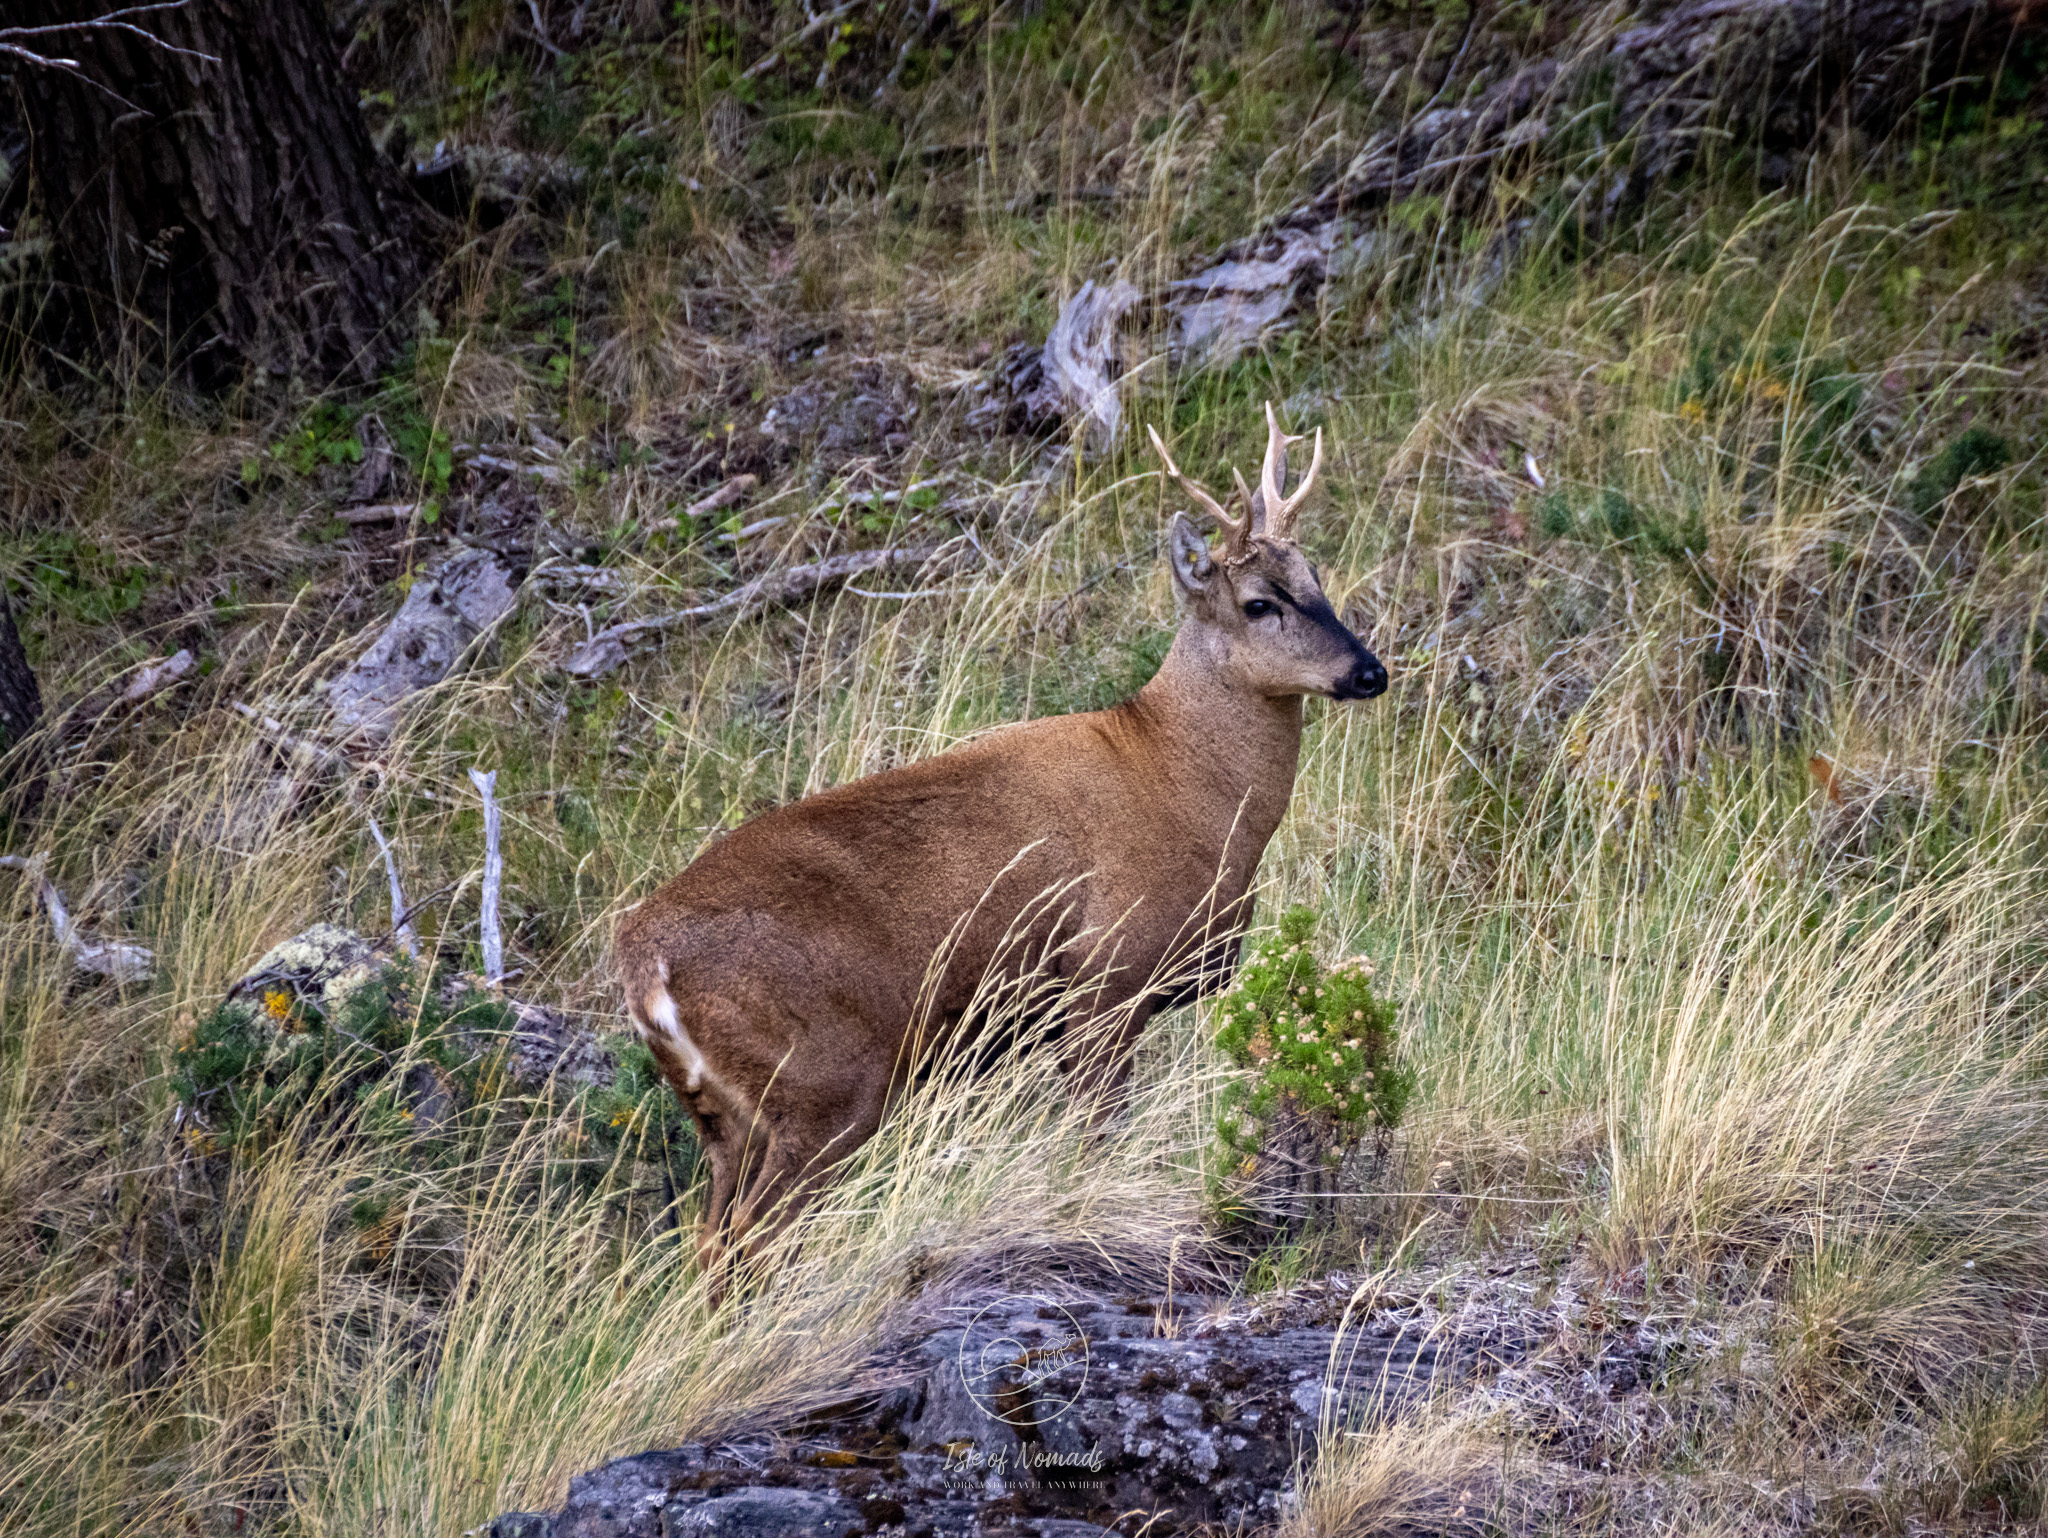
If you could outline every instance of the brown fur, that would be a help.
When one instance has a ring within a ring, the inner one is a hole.
[[[1099,1014],[1130,1005],[1111,1051],[1062,1064],[1096,1090],[1121,1083],[1144,1020],[1167,999],[1159,980],[1199,970],[1203,991],[1227,980],[1250,908],[1249,890],[1263,850],[1286,810],[1297,768],[1305,693],[1361,698],[1385,688],[1385,672],[1334,614],[1282,518],[1265,538],[1253,535],[1257,513],[1234,526],[1220,561],[1184,517],[1175,517],[1170,545],[1186,615],[1157,677],[1116,708],[1007,726],[934,758],[834,788],[757,817],[717,842],[622,920],[616,950],[630,1014],[698,1125],[713,1173],[703,1248],[706,1263],[772,1213],[784,1222],[831,1166],[874,1133],[919,1056],[908,1034],[922,1017],[933,1051],[957,1049],[974,1028],[968,1009],[985,977],[1040,972],[1087,985]],[[950,945],[943,971],[927,986],[933,960]],[[1248,618],[1244,606],[1260,601],[1275,612]]]

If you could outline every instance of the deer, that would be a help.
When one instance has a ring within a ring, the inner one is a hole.
[[[1255,871],[1292,798],[1308,696],[1365,701],[1387,691],[1387,670],[1335,613],[1294,530],[1324,462],[1320,427],[1307,474],[1283,496],[1290,437],[1266,404],[1267,446],[1256,492],[1233,470],[1238,516],[1178,467],[1154,428],[1147,435],[1165,473],[1221,533],[1216,549],[1185,508],[1171,515],[1165,543],[1181,621],[1157,674],[1117,706],[1001,726],[933,756],[809,795],[741,823],[621,918],[613,950],[629,1019],[695,1122],[711,1176],[697,1252],[705,1272],[759,1250],[814,1197],[835,1165],[874,1134],[926,1058],[970,1048],[989,975],[1035,973],[1081,988],[1087,1015],[1069,1040],[1084,1042],[1094,1021],[1112,1038],[1060,1059],[1077,1092],[1112,1098],[1122,1090],[1139,1036],[1154,1012],[1227,987],[1253,911]]]

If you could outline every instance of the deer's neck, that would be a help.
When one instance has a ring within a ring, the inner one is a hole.
[[[1183,625],[1158,673],[1126,706],[1147,760],[1167,782],[1165,788],[1189,821],[1214,830],[1217,849],[1249,838],[1253,863],[1285,815],[1297,773],[1303,724],[1303,702],[1299,696],[1269,697],[1234,685],[1227,677],[1217,648],[1193,625]]]

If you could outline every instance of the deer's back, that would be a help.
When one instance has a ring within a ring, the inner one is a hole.
[[[948,992],[968,991],[992,961],[1023,962],[1110,912],[1132,933],[1125,954],[1164,949],[1200,892],[1179,903],[1161,885],[1207,884],[1214,858],[1190,851],[1141,751],[1113,711],[1021,723],[924,761],[843,785],[762,814],[706,848],[689,868],[654,893],[620,927],[619,955],[628,976],[660,959],[676,985],[719,988],[749,1009],[766,993],[829,989],[856,1013],[904,1020],[912,1008],[932,956],[949,945]],[[1022,915],[1030,938],[1012,946]],[[1160,940],[1138,932],[1165,924]]]

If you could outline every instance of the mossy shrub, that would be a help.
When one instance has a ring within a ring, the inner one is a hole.
[[[1243,1074],[1227,1095],[1218,1126],[1221,1146],[1236,1159],[1255,1159],[1280,1119],[1308,1130],[1332,1165],[1368,1138],[1383,1152],[1415,1089],[1415,1072],[1397,1058],[1396,1003],[1375,995],[1373,962],[1361,955],[1324,965],[1313,946],[1318,914],[1309,907],[1295,907],[1282,915],[1277,933],[1259,944],[1220,1005],[1217,1044]]]
[[[408,1149],[412,1157],[460,1157],[465,1133],[506,1136],[536,1113],[567,1128],[558,1173],[585,1183],[604,1180],[625,1159],[655,1162],[675,1188],[687,1187],[697,1164],[694,1130],[643,1044],[625,1037],[602,1043],[615,1068],[610,1082],[579,1089],[565,1100],[515,1087],[508,1067],[519,1018],[509,1003],[480,989],[454,987],[403,960],[393,960],[338,996],[284,979],[227,1000],[191,1027],[172,1052],[171,1074],[184,1138],[202,1156],[255,1157],[282,1140],[322,1129]]]

